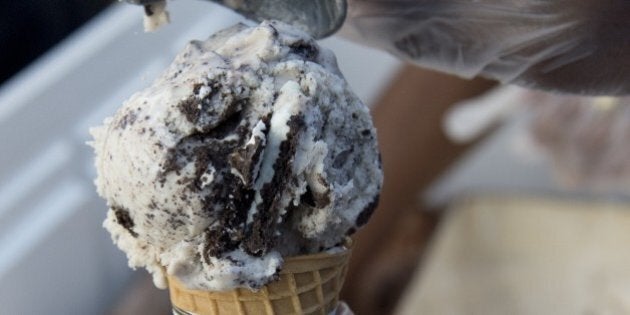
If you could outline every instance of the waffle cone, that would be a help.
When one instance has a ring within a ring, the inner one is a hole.
[[[201,315],[251,315],[330,314],[337,306],[340,292],[346,273],[350,250],[337,253],[322,253],[286,258],[278,280],[268,284],[258,291],[253,291],[241,288],[222,292],[194,290],[188,290],[178,279],[168,276],[170,296],[174,309],[180,309],[183,315],[189,313]]]

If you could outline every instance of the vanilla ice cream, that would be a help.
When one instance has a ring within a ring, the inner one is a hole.
[[[241,287],[256,289],[273,280],[282,266],[282,257],[333,250],[368,219],[377,204],[382,181],[382,173],[375,131],[367,108],[350,89],[337,67],[334,55],[307,35],[278,22],[264,22],[254,28],[240,24],[215,34],[205,41],[193,41],[177,56],[173,64],[149,87],[131,96],[113,116],[92,130],[98,176],[96,182],[98,193],[107,200],[109,210],[104,225],[117,245],[128,255],[130,267],[145,267],[151,272],[158,287],[166,287],[165,272],[175,276],[192,289],[225,290]]]

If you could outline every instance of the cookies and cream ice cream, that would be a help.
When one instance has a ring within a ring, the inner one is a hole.
[[[366,221],[376,206],[382,181],[382,173],[374,128],[367,108],[350,89],[337,67],[334,55],[305,34],[278,22],[264,22],[256,27],[237,25],[216,34],[205,41],[193,41],[177,56],[173,64],[149,87],[135,94],[110,118],[92,130],[98,176],[96,182],[98,193],[106,199],[110,208],[104,225],[117,245],[126,252],[131,267],[145,267],[151,272],[158,287],[165,287],[165,272],[175,276],[192,289],[225,290],[237,287],[258,288],[275,278],[282,265],[282,257],[332,250]]]

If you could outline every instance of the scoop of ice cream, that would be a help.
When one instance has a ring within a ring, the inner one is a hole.
[[[350,89],[337,68],[334,56],[329,50],[320,47],[307,35],[278,22],[264,22],[256,27],[237,25],[213,35],[206,41],[192,41],[176,58],[173,64],[149,87],[135,94],[104,124],[92,130],[98,176],[96,182],[98,193],[106,199],[110,208],[104,225],[117,245],[126,252],[131,267],[145,267],[152,273],[157,287],[165,287],[164,272],[174,275],[192,289],[223,290],[239,287],[257,288],[274,279],[284,256],[312,253],[334,248],[366,222],[377,203],[382,180],[382,173],[374,128],[367,108]]]

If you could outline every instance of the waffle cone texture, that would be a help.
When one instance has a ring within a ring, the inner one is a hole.
[[[338,253],[322,253],[286,258],[278,280],[268,284],[258,291],[253,291],[241,288],[222,292],[194,290],[189,290],[178,280],[174,277],[168,276],[170,297],[175,310],[180,309],[182,314],[213,315],[274,315],[307,314],[328,315],[336,308],[339,300],[339,295],[346,273],[351,250],[346,250]]]

